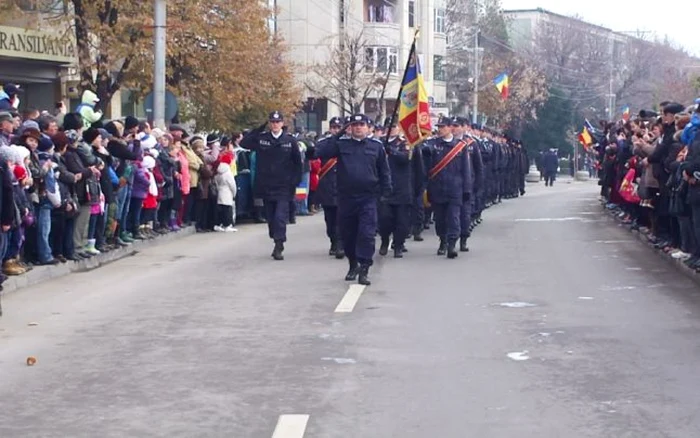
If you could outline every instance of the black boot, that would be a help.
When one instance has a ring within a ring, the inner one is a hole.
[[[413,240],[417,242],[421,242],[425,240],[424,239],[421,232],[418,232],[414,235]]]
[[[394,252],[394,258],[403,258],[403,255],[404,249],[402,245],[395,245]]]
[[[345,254],[342,241],[338,240],[337,243],[337,249],[335,254],[335,258],[339,260],[343,259],[345,256]]]
[[[275,244],[272,255],[273,259],[279,261],[284,260],[284,257],[282,253],[284,249],[283,243],[280,241],[276,241]]]
[[[382,238],[381,243],[381,245],[379,251],[379,255],[384,256],[388,255],[389,243],[388,237],[387,239]]]
[[[337,243],[335,240],[331,240],[331,245],[328,254],[330,256],[335,256],[337,253]]]
[[[368,277],[369,267],[368,265],[364,265],[360,266],[359,271],[358,284],[367,286],[371,285],[371,283]]]
[[[440,256],[444,256],[447,252],[447,246],[444,240],[441,239],[440,242],[439,248],[437,252],[437,255]]]
[[[345,281],[354,281],[357,279],[359,272],[359,268],[357,262],[353,260],[350,260],[349,265],[349,270],[345,278]]]
[[[469,249],[467,245],[467,241],[468,237],[464,236],[460,238],[460,252],[469,252]]]
[[[456,241],[451,240],[448,244],[447,251],[447,256],[449,259],[453,259],[457,258],[459,254],[456,249]]]

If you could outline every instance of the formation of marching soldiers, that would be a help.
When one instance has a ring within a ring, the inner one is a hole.
[[[408,147],[396,124],[384,123],[388,133],[384,135],[381,127],[372,130],[372,121],[364,114],[356,114],[343,120],[337,117],[330,120],[330,132],[315,145],[316,157],[322,159],[316,196],[323,209],[327,235],[330,241],[329,255],[350,261],[345,280],[370,285],[369,270],[374,260],[376,235],[380,237],[379,255],[385,256],[392,249],[395,258],[401,258],[406,251],[405,242],[410,237],[419,242],[424,240],[422,233],[434,221],[439,243],[437,254],[452,259],[469,250],[467,243],[475,227],[482,222],[482,212],[490,206],[525,194],[525,175],[528,170],[527,154],[519,141],[510,140],[496,132],[470,125],[465,118],[441,117],[437,123],[437,134],[415,148]],[[283,115],[274,111],[269,118],[269,130],[264,125],[248,134],[241,145],[257,153],[257,180],[255,196],[263,199],[270,238],[275,242],[272,257],[282,261],[290,203],[301,180],[302,160],[295,138],[283,130]]]

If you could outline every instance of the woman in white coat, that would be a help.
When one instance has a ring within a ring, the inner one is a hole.
[[[233,226],[233,208],[237,191],[235,180],[231,170],[231,164],[233,157],[229,154],[223,154],[220,158],[215,178],[215,182],[218,190],[217,208],[219,217],[219,225],[216,225],[214,229],[219,232],[232,232],[237,231]]]

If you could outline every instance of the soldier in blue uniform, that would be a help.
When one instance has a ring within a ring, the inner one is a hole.
[[[385,149],[391,174],[392,186],[393,190],[388,198],[381,200],[379,207],[379,232],[381,239],[379,254],[383,256],[388,253],[390,237],[393,235],[394,258],[402,258],[405,250],[405,241],[410,231],[411,209],[417,195],[415,188],[419,185],[416,181],[423,178],[423,166],[420,154],[414,155],[407,146],[404,138],[399,135],[399,128],[395,122],[389,129],[389,136],[386,140]],[[385,126],[389,125],[391,121],[387,120]]]
[[[241,147],[256,152],[256,183],[255,187],[256,197],[263,199],[266,218],[270,237],[275,243],[272,256],[275,260],[283,260],[284,243],[286,242],[286,234],[287,222],[290,217],[290,202],[293,198],[296,187],[300,184],[302,177],[302,158],[299,146],[293,136],[283,130],[283,115],[276,110],[269,115],[269,130],[265,131],[265,125],[250,132],[241,142]]]
[[[381,142],[367,137],[369,132],[369,118],[362,114],[355,114],[351,120],[351,135],[336,136],[316,149],[317,157],[323,160],[337,158],[338,211],[341,234],[346,256],[348,257],[350,268],[346,276],[346,281],[353,281],[357,279],[359,284],[371,285],[368,275],[375,251],[375,238],[377,227],[377,202],[379,198],[389,196],[392,190],[390,173],[384,148]]]
[[[468,202],[464,202],[461,209],[460,224],[460,252],[468,252],[467,240],[471,235],[473,228],[472,218],[476,207],[477,197],[483,186],[483,162],[478,144],[474,138],[466,133],[466,128],[468,125],[466,118],[458,117],[453,122],[453,135],[459,140],[469,140],[468,147],[472,190]]]
[[[423,154],[428,174],[428,199],[434,211],[436,232],[440,239],[440,245],[437,254],[441,256],[447,254],[448,258],[453,259],[457,257],[456,243],[460,236],[460,218],[461,208],[464,202],[470,202],[472,187],[469,157],[468,144],[473,140],[459,141],[453,137],[451,126],[451,120],[443,116],[437,123],[439,138],[430,141],[423,149]]]
[[[326,233],[330,241],[329,256],[334,256],[338,259],[342,259],[345,255],[338,225],[337,188],[337,158],[328,158],[321,161],[321,169],[319,173],[319,182],[316,194],[318,200],[323,208],[326,227]],[[329,136],[322,139],[317,143],[316,148],[320,147],[326,143],[333,140],[333,138],[343,131],[344,125],[343,120],[338,117],[333,117],[330,121]]]

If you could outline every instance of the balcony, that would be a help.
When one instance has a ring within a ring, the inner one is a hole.
[[[399,7],[399,0],[364,0],[364,19],[365,23],[396,25],[400,24]]]

